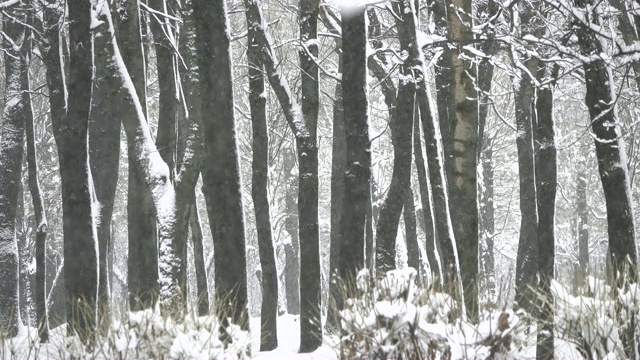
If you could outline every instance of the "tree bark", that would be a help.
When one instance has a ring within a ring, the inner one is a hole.
[[[162,311],[178,310],[178,301],[182,292],[178,279],[180,267],[176,247],[176,229],[177,225],[176,192],[170,180],[170,171],[160,156],[152,139],[140,101],[133,83],[129,75],[117,43],[114,39],[114,30],[110,12],[107,3],[101,3],[97,9],[98,19],[106,25],[97,28],[97,31],[107,38],[112,40],[107,45],[107,58],[111,60],[108,66],[115,71],[111,74],[123,90],[124,99],[121,106],[128,116],[123,116],[123,126],[129,142],[132,142],[135,150],[134,165],[142,171],[146,191],[152,194],[155,213],[157,214],[159,254],[158,274]]]
[[[198,64],[202,98],[207,100],[202,102],[203,125],[205,148],[205,156],[204,160],[207,170],[203,172],[205,191],[209,193],[211,203],[210,221],[214,241],[215,285],[216,304],[219,305],[223,302],[232,304],[225,314],[218,313],[224,325],[228,322],[227,318],[247,331],[249,324],[246,310],[248,303],[244,224],[234,114],[233,81],[231,67],[230,40],[229,25],[225,0],[210,1],[194,0],[194,19],[196,24]]]
[[[278,282],[274,248],[273,244],[270,209],[268,194],[269,166],[269,142],[266,112],[266,103],[264,77],[259,53],[260,49],[257,39],[257,27],[261,25],[259,19],[252,18],[247,11],[248,45],[247,55],[249,80],[249,98],[253,136],[252,149],[253,158],[252,165],[252,196],[256,221],[256,227],[261,267],[261,286],[262,294],[260,339],[260,351],[267,351],[275,349],[278,343],[277,338]]]
[[[318,214],[318,165],[317,126],[319,107],[319,73],[317,63],[318,52],[317,26],[320,0],[299,0],[299,11],[300,37],[302,48],[299,54],[301,73],[301,107],[305,125],[308,135],[303,139],[300,135],[296,137],[298,153],[299,173],[299,187],[298,200],[300,244],[300,273],[301,337],[300,352],[304,353],[313,351],[322,346],[321,298],[321,277],[319,231]]]
[[[484,184],[483,199],[481,208],[482,230],[481,234],[484,240],[485,246],[481,255],[484,270],[483,277],[485,287],[491,303],[495,300],[495,264],[494,247],[495,227],[494,192],[493,146],[486,139],[481,159],[482,164],[483,186]]]
[[[127,145],[129,175],[128,180],[127,204],[128,224],[128,271],[129,309],[134,310],[152,308],[155,304],[159,295],[158,274],[158,260],[156,216],[153,207],[153,198],[144,185],[143,170],[136,166],[136,150],[133,142],[129,141]],[[118,0],[117,4],[118,14],[115,18],[116,22],[117,42],[121,50],[121,54],[130,76],[142,109],[142,113],[146,115],[146,71],[145,58],[142,43],[138,0]],[[123,123],[127,121],[136,121],[138,115],[133,112],[127,112],[122,119]]]
[[[38,176],[39,172],[36,152],[36,148],[33,111],[31,101],[29,101],[28,117],[25,124],[27,148],[28,177],[28,184],[31,195],[35,218],[35,251],[36,267],[34,296],[36,309],[36,318],[40,343],[48,342],[48,323],[46,301],[45,302],[46,290],[45,282],[46,274],[46,261],[45,257],[46,247],[46,241],[48,230],[48,224],[45,210],[44,199]],[[27,78],[23,80],[23,85],[29,85],[26,89],[30,95],[29,75],[28,71],[24,71],[22,75]]]
[[[539,315],[542,331],[538,332],[537,341],[537,360],[554,358],[554,301],[551,289],[551,282],[554,278],[555,244],[555,210],[557,179],[557,167],[556,163],[557,155],[555,140],[553,109],[553,90],[547,87],[538,90],[536,102],[536,122],[534,130],[534,137],[537,147],[537,152],[535,157],[537,204],[539,213],[537,230],[538,242],[538,254],[537,258],[538,266],[539,288],[544,298]]]
[[[210,306],[208,292],[208,284],[204,252],[203,243],[204,237],[202,231],[201,223],[196,202],[194,201],[191,206],[190,213],[190,225],[194,250],[194,259],[196,278],[197,291],[198,311],[198,316],[204,316],[208,315]]]
[[[416,217],[415,212],[415,205],[413,195],[410,187],[406,193],[403,211],[403,216],[405,228],[405,234],[407,254],[407,265],[415,269],[421,275],[420,256],[420,250],[418,245]]]
[[[421,224],[422,229],[425,234],[425,248],[431,274],[434,281],[442,282],[440,262],[436,254],[436,249],[439,249],[438,238],[435,233],[433,214],[433,204],[431,186],[426,173],[425,162],[422,147],[419,113],[419,108],[416,103],[416,113],[414,117],[413,143],[420,195],[422,208],[418,213],[418,224]]]
[[[171,43],[176,41],[176,33],[169,23],[169,19],[160,15],[150,14],[150,28],[153,36],[155,48],[159,94],[158,125],[156,143],[161,156],[171,171],[173,179],[176,168],[177,132],[177,119],[180,96],[176,82],[178,74],[176,51]],[[149,6],[158,12],[174,16],[177,12],[173,0],[148,0]]]
[[[340,260],[338,270],[341,280],[349,282],[355,281],[357,274],[365,265],[365,222],[371,199],[371,159],[368,123],[368,97],[367,74],[367,32],[364,6],[359,8],[342,12],[342,31],[343,35],[342,44],[342,65],[343,107],[345,123],[345,136],[347,155],[345,176],[344,174],[345,190],[344,201],[342,209],[342,218]],[[342,308],[341,301],[338,309]]]
[[[447,196],[445,171],[442,156],[442,145],[438,122],[433,116],[431,108],[431,101],[424,77],[426,73],[423,54],[417,40],[417,23],[415,5],[412,1],[404,0],[402,4],[403,23],[408,34],[408,38],[412,43],[409,54],[415,64],[414,69],[417,88],[417,97],[420,110],[420,116],[424,132],[428,171],[433,194],[433,211],[436,234],[440,240],[443,274],[445,289],[456,298],[460,299],[461,293],[459,287],[459,268],[456,258],[456,243],[452,227]]]
[[[93,207],[94,191],[91,170],[89,165],[88,140],[88,133],[93,67],[91,19],[91,4],[87,1],[76,1],[69,8],[68,18],[69,22],[69,38],[70,46],[67,114],[63,122],[55,121],[53,125],[57,138],[62,189],[64,248],[64,269],[67,298],[68,329],[70,334],[78,334],[85,343],[92,341],[92,334],[96,326],[94,318],[99,276],[95,216]]]
[[[456,10],[448,12],[448,39],[459,47],[451,52],[451,104],[450,120],[451,128],[451,158],[449,190],[451,210],[457,214],[451,218],[457,246],[464,297],[464,301],[468,319],[472,322],[478,321],[478,290],[477,286],[478,268],[478,208],[477,179],[478,129],[478,113],[477,92],[475,86],[476,71],[474,66],[468,66],[462,55],[462,45],[472,42],[474,36],[471,28],[472,20],[472,0],[453,0],[451,4]]]
[[[19,260],[18,245],[16,235],[16,226],[18,206],[18,195],[21,184],[26,113],[29,99],[29,95],[23,95],[23,72],[25,68],[21,54],[21,48],[27,36],[25,27],[17,21],[25,21],[25,16],[10,10],[11,17],[5,16],[3,20],[3,31],[6,37],[4,44],[7,55],[5,59],[5,87],[2,134],[0,145],[0,271],[4,277],[0,283],[0,321],[2,336],[7,337],[12,337],[16,336],[21,325],[19,285]]]
[[[98,239],[99,255],[99,272],[98,299],[100,308],[99,313],[101,320],[110,322],[109,303],[110,299],[109,288],[109,247],[112,240],[111,231],[111,224],[119,172],[121,119],[122,115],[120,103],[122,96],[122,86],[111,74],[113,70],[108,67],[108,39],[103,36],[94,36],[95,77],[93,83],[89,130],[89,159],[97,200],[100,204],[98,221],[96,222]]]

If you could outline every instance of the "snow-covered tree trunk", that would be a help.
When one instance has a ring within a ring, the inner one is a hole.
[[[202,107],[205,150],[204,190],[209,193],[210,221],[214,243],[215,279],[216,304],[230,304],[224,314],[219,312],[225,323],[228,318],[243,329],[248,329],[247,299],[247,281],[244,224],[234,113],[233,78],[231,68],[230,33],[226,2],[222,0],[207,1],[203,0],[193,0],[196,28],[198,61],[202,94]]]
[[[160,293],[163,309],[176,310],[183,290],[178,283],[176,272],[180,269],[179,258],[175,253],[176,215],[176,193],[170,180],[170,172],[166,163],[162,160],[152,139],[149,128],[133,83],[123,60],[115,36],[111,16],[108,5],[105,1],[99,0],[96,5],[96,11],[99,17],[95,21],[100,23],[97,32],[111,40],[106,46],[109,62],[107,66],[113,69],[111,75],[123,90],[124,99],[122,106],[124,110],[137,116],[123,116],[122,121],[128,140],[134,143],[135,149],[135,165],[143,172],[146,189],[152,194],[158,225],[159,263],[159,279]]]
[[[22,325],[20,313],[19,294],[19,258],[16,234],[16,225],[18,205],[18,195],[21,182],[25,125],[25,118],[24,114],[26,105],[22,92],[22,72],[21,47],[26,37],[26,27],[6,15],[3,19],[3,32],[7,38],[3,42],[7,56],[5,56],[5,93],[2,128],[2,134],[0,144],[0,272],[2,276],[0,283],[0,324],[3,337],[14,337]],[[10,11],[11,16],[17,16],[24,21],[24,17]]]
[[[136,150],[134,142],[128,140],[127,145],[129,175],[128,179],[127,202],[128,254],[127,263],[128,267],[127,280],[129,295],[129,309],[136,309],[152,308],[155,304],[159,293],[158,272],[158,257],[156,219],[153,202],[152,195],[144,184],[143,170],[136,165]],[[140,102],[142,113],[146,115],[146,75],[145,54],[143,50],[141,35],[141,25],[138,1],[130,0],[118,0],[116,4],[118,11],[114,19],[117,31],[117,42],[121,50],[121,54]],[[132,111],[128,111],[122,117],[121,122],[136,121],[138,115]]]
[[[299,254],[300,250],[299,246],[298,219],[298,206],[296,200],[296,195],[298,187],[298,181],[294,172],[295,164],[295,155],[293,145],[289,145],[283,151],[283,167],[287,189],[285,196],[285,207],[286,215],[284,227],[290,237],[290,241],[284,244],[285,258],[285,280],[287,307],[288,314],[300,314],[300,298],[299,285],[300,269]]]
[[[260,20],[251,16],[255,13],[247,12],[248,44],[247,54],[249,81],[249,98],[251,114],[252,135],[252,196],[256,220],[256,226],[261,267],[262,271],[261,282],[262,297],[260,337],[260,351],[267,351],[275,349],[278,345],[277,334],[278,285],[276,261],[272,235],[271,214],[268,193],[269,167],[269,141],[266,111],[265,83],[260,56],[260,48],[257,38],[258,27],[262,25]]]

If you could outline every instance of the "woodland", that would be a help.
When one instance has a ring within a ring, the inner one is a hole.
[[[640,3],[633,0],[8,0],[0,3],[1,30],[0,119],[0,358],[166,358],[177,359],[290,358],[308,353],[344,359],[640,359],[640,293],[637,285],[640,207]]]

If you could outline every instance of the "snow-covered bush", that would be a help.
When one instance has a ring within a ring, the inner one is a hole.
[[[85,346],[78,336],[67,336],[66,324],[52,330],[49,343],[38,344],[37,329],[31,328],[23,328],[18,337],[7,340],[2,348],[3,354],[12,354],[10,357],[24,359],[149,359],[244,359],[250,357],[251,339],[249,333],[232,324],[225,328],[224,342],[220,340],[220,323],[216,316],[197,317],[189,316],[179,323],[161,315],[157,309],[126,313],[114,320],[108,330],[101,334],[90,347]]]
[[[341,352],[345,358],[408,359],[489,359],[512,358],[530,342],[526,334],[527,326],[521,321],[522,313],[516,314],[512,312],[496,312],[483,314],[479,323],[474,325],[461,321],[459,317],[460,312],[457,302],[447,294],[435,292],[430,287],[417,287],[415,281],[417,273],[413,268],[390,271],[370,288],[371,283],[367,271],[361,271],[356,280],[358,297],[345,300],[345,310],[340,312],[343,335],[341,341]]]
[[[555,318],[556,336],[573,343],[577,346],[584,357],[592,359],[613,358],[625,358],[624,348],[622,339],[626,330],[633,325],[632,319],[638,319],[640,302],[637,284],[632,284],[618,292],[618,301],[613,301],[611,288],[602,281],[589,276],[586,288],[582,291],[585,295],[572,296],[560,283],[554,281],[551,288],[556,301],[556,314]]]

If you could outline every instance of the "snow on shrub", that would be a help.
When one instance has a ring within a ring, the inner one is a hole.
[[[528,344],[527,327],[521,320],[522,313],[504,312],[485,313],[478,325],[471,325],[460,320],[457,315],[460,311],[456,302],[447,294],[436,292],[430,289],[417,287],[415,281],[417,274],[414,268],[388,271],[384,277],[373,285],[366,270],[361,271],[356,280],[358,297],[345,300],[345,309],[340,312],[343,334],[340,345],[343,356],[347,358],[368,358],[391,359],[396,358],[415,359],[484,359],[517,358],[516,354]]]

